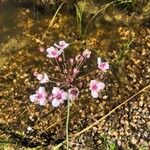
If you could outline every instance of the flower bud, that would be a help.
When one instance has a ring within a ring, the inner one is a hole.
[[[63,71],[66,75],[68,73],[67,69],[64,69]]]
[[[46,50],[42,47],[40,47],[39,50],[40,52],[44,52]]]
[[[79,69],[75,68],[73,70],[73,74],[75,74],[79,73]]]
[[[83,56],[82,57],[79,53],[78,55],[76,55],[75,59],[78,63],[78,61],[82,61],[84,59]]]
[[[74,59],[73,58],[69,58],[71,59],[69,60],[71,64],[72,66],[74,62]]]
[[[85,59],[90,58],[91,54],[91,51],[87,49],[83,51],[83,54],[82,54]]]
[[[35,71],[33,74],[35,77],[38,75],[38,72]]]
[[[60,57],[58,57],[58,61],[61,62],[62,62],[62,58]]]

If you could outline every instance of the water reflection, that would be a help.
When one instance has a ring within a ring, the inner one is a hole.
[[[0,1],[0,33],[0,43],[6,42],[9,39],[23,32],[20,30],[22,29],[20,25],[26,16],[32,18],[34,18],[34,15],[29,12],[33,10],[34,7],[32,3],[23,3],[19,1],[20,2],[15,2],[12,0],[10,0],[6,2],[2,1]],[[28,15],[29,14],[31,15]]]

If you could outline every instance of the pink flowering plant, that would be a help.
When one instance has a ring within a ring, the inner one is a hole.
[[[95,98],[95,99],[99,97],[102,91],[105,87],[105,84],[102,82],[104,75],[109,68],[109,66],[108,62],[102,61],[103,60],[99,57],[95,61],[96,65],[96,69],[92,67],[92,72],[90,67],[87,67],[87,63],[88,64],[92,54],[92,51],[86,49],[81,53],[79,53],[73,57],[66,59],[65,51],[68,49],[69,45],[68,43],[64,41],[60,41],[58,44],[54,43],[54,45],[46,49],[45,49],[41,47],[39,51],[47,56],[52,67],[60,76],[59,81],[58,78],[53,77],[44,72],[40,73],[36,71],[32,74],[36,77],[40,84],[40,86],[36,92],[34,94],[30,95],[30,101],[34,103],[38,104],[42,106],[47,105],[47,103],[51,103],[52,107],[58,107],[66,102],[68,103],[67,108],[66,134],[67,148],[67,150],[69,150],[69,141],[68,128],[69,120],[70,102],[71,102],[78,98],[80,94],[80,90],[84,88],[82,81],[82,79],[86,81],[86,76],[88,76],[92,77],[88,82],[89,89],[91,97]],[[92,75],[92,73],[96,71],[97,73],[98,71],[97,75]],[[49,84],[48,88],[45,88],[45,84]],[[49,88],[48,92],[45,90]]]
[[[51,103],[53,107],[57,107],[64,103],[65,101],[77,99],[80,94],[79,89],[81,87],[77,87],[77,85],[75,85],[75,81],[80,77],[81,69],[85,69],[83,67],[87,60],[91,58],[91,54],[92,52],[90,50],[86,49],[81,53],[77,54],[75,57],[71,58],[68,59],[70,60],[66,60],[65,55],[65,49],[69,47],[68,43],[64,41],[60,41],[58,44],[54,43],[54,46],[48,47],[50,48],[45,49],[41,47],[39,50],[43,53],[45,52],[47,57],[49,58],[51,63],[56,70],[60,73],[63,79],[62,80],[64,81],[56,81],[50,77],[44,72],[41,73],[35,72],[33,74],[37,79],[41,85],[34,95],[33,93],[30,97],[31,102],[36,103],[40,105],[45,105],[49,102]],[[103,62],[101,58],[99,56],[97,59],[97,68],[99,71],[98,77],[96,77],[89,82],[89,89],[93,98],[98,98],[102,90],[104,89],[105,85],[102,81],[104,73],[109,69],[109,65],[108,62]],[[46,92],[44,85],[48,83],[53,83],[57,84],[53,87],[51,93],[50,91]]]

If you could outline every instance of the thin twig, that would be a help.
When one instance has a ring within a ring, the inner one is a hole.
[[[119,105],[112,110],[104,116],[89,126],[77,133],[73,135],[72,136],[72,137],[76,137],[85,132],[92,128],[92,127],[96,125],[101,121],[108,117],[109,116],[119,108],[124,105],[129,101],[136,96],[150,87],[150,85],[149,85],[145,87],[141,90],[129,98]]]
[[[59,149],[66,141],[65,139],[64,141],[52,148],[54,149],[51,150],[59,150]]]

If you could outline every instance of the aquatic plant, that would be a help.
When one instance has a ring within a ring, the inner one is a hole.
[[[68,62],[65,57],[65,53],[64,50],[70,45],[64,41],[60,41],[59,44],[54,43],[54,46],[52,46],[46,49],[42,48],[38,49],[42,52],[46,52],[46,56],[50,58],[51,63],[56,70],[60,73],[63,78],[63,81],[59,81],[51,80],[45,72],[39,73],[36,70],[33,74],[39,81],[40,84],[53,83],[57,84],[56,85],[52,90],[51,94],[48,95],[43,86],[40,86],[36,93],[30,96],[31,103],[32,102],[37,103],[41,105],[45,105],[48,103],[46,102],[51,102],[54,107],[58,107],[59,105],[64,103],[65,100],[72,99],[70,100],[77,98],[79,95],[79,91],[77,86],[74,81],[80,76],[80,74],[82,67],[88,58],[89,59],[91,56],[91,51],[87,49],[82,52],[84,53],[77,54],[74,58],[70,58]],[[98,77],[97,79],[92,79],[89,84],[90,85],[89,89],[91,90],[91,96],[95,98],[99,97],[98,93],[99,93],[104,89],[105,85],[103,82],[99,81]],[[100,57],[98,57],[97,60],[97,65],[100,71],[101,72],[97,75],[101,75],[109,69],[109,65],[108,62],[102,62],[102,61]],[[61,88],[63,87],[64,89]]]
[[[77,25],[77,29],[78,29],[80,34],[82,34],[83,22],[83,16],[86,6],[86,2],[84,1],[85,2],[80,1],[82,2],[78,2],[76,6],[75,4],[76,11],[76,15]]]
[[[81,53],[79,53],[72,58],[66,59],[65,50],[65,49],[69,47],[70,44],[64,41],[60,41],[58,44],[54,43],[54,46],[52,46],[46,49],[42,48],[43,47],[39,48],[40,52],[45,53],[54,69],[59,73],[61,78],[60,77],[59,81],[54,79],[56,78],[49,76],[44,72],[38,73],[36,70],[33,74],[39,81],[41,85],[38,90],[34,94],[30,95],[30,101],[34,103],[38,104],[42,106],[46,105],[49,101],[55,108],[67,102],[68,103],[66,127],[66,135],[67,147],[69,147],[68,127],[69,121],[70,106],[70,102],[74,101],[75,99],[79,98],[80,93],[79,90],[81,86],[80,86],[83,82],[79,81],[87,75],[92,74],[92,72],[96,70],[95,69],[89,72],[87,67],[83,66],[91,57],[92,52],[90,50],[86,49]],[[97,59],[97,64],[96,71],[98,68],[98,72],[97,76],[92,77],[92,78],[89,83],[86,83],[89,85],[89,89],[93,98],[98,98],[102,90],[104,89],[105,85],[101,80],[102,80],[105,72],[109,69],[109,65],[108,62],[103,62],[99,56]],[[52,88],[52,92],[50,90],[46,92],[46,88],[43,85],[48,83],[52,86],[48,88]],[[82,69],[87,69],[85,74],[83,75]]]

